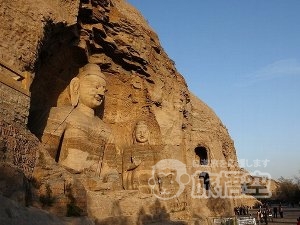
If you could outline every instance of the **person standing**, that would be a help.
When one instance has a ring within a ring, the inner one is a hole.
[[[260,208],[257,212],[257,220],[258,224],[261,224],[261,219],[262,213]]]
[[[263,219],[266,225],[268,225],[268,212],[267,208],[264,208],[263,213],[262,211]]]
[[[273,208],[273,217],[276,218],[277,218],[277,210],[278,210],[276,206]]]
[[[279,213],[281,218],[283,218],[283,209],[281,203],[279,206]]]

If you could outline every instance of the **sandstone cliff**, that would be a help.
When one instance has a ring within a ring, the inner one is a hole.
[[[202,173],[213,176],[221,171],[229,171],[237,169],[234,145],[225,126],[210,108],[190,92],[182,75],[178,73],[173,62],[164,51],[157,36],[138,11],[124,0],[81,0],[33,1],[0,0],[1,5],[0,40],[1,60],[21,71],[29,71],[32,75],[30,106],[24,114],[28,119],[28,127],[39,139],[44,131],[51,106],[70,105],[68,86],[70,81],[87,62],[98,64],[107,77],[108,90],[103,108],[98,110],[98,116],[111,127],[115,137],[115,143],[121,151],[132,144],[132,134],[135,123],[140,120],[147,121],[150,130],[151,144],[159,147],[159,159],[177,159],[186,165],[188,174],[198,176]],[[136,195],[122,190],[117,192],[105,192],[106,196],[92,192],[85,193],[88,214],[96,219],[118,218],[134,216],[147,222],[147,215],[154,215],[150,208],[144,209],[147,211],[143,217],[138,216],[145,203],[154,207],[158,204],[153,197]],[[195,218],[203,220],[209,216],[232,215],[233,200],[219,198],[211,199],[201,199],[191,195],[194,189],[192,182],[186,185],[184,194],[175,200],[155,208],[161,210],[161,219],[188,220]],[[45,184],[47,180],[60,187],[57,193],[64,192],[64,184],[72,175],[49,160],[40,159],[37,165],[36,179]],[[0,114],[5,123],[16,124],[3,113],[2,104]],[[105,202],[106,209],[91,207],[99,201]],[[117,204],[120,209],[117,215],[112,210]],[[41,166],[41,162],[49,165],[48,170]],[[32,134],[32,140],[37,146],[35,138]],[[23,132],[28,132],[24,123]],[[58,182],[58,173],[63,178]],[[55,213],[59,210],[47,209]],[[65,198],[62,204],[69,198]],[[55,179],[59,184],[55,184]]]

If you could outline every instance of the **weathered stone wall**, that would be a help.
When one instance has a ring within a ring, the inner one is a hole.
[[[7,121],[13,121],[25,127],[27,123],[29,112],[30,100],[30,96],[27,95],[10,87],[0,81],[0,118],[4,119]]]
[[[215,113],[204,103],[190,93],[183,77],[177,71],[173,61],[169,59],[160,44],[157,36],[137,10],[123,0],[107,0],[99,1],[93,0],[77,1],[67,0],[44,2],[46,1],[9,1],[1,0],[0,27],[3,31],[0,35],[0,48],[2,59],[22,70],[31,69],[35,75],[31,90],[29,123],[31,131],[40,137],[44,129],[51,107],[70,105],[69,89],[68,85],[71,79],[77,75],[80,68],[88,62],[98,64],[107,77],[107,90],[105,104],[97,113],[112,129],[119,152],[133,147],[133,129],[137,121],[144,120],[148,125],[150,133],[149,147],[158,146],[158,159],[177,159],[186,165],[188,174],[198,176],[203,172],[213,174],[236,169],[236,165],[228,166],[231,160],[236,161],[236,154],[233,143],[225,127]],[[167,215],[173,219],[188,219],[194,216],[200,219],[212,215],[231,215],[233,201],[220,199],[198,199],[191,196],[193,188],[191,181],[179,197],[165,201],[159,206],[150,207],[155,201],[150,195],[144,196],[137,191],[121,192],[102,188],[100,192],[89,191],[87,195],[88,201],[87,210],[94,218],[114,221],[117,217],[128,216],[132,220],[138,219],[140,213],[144,219]],[[50,160],[46,161],[40,160],[35,176],[43,183],[42,188],[48,181],[62,204],[50,209],[57,213],[67,203],[64,187],[65,180],[73,180],[73,176]],[[205,165],[193,164],[201,160],[195,148],[205,151],[207,155]],[[7,117],[11,124],[14,118],[26,122],[26,118],[13,113],[12,117]],[[115,200],[114,204],[100,205],[107,196]],[[212,164],[213,159],[222,163],[222,167]],[[148,199],[149,205],[144,207],[144,199]],[[21,21],[28,21],[24,26]],[[30,139],[30,133],[25,137]],[[113,209],[119,206],[117,212]],[[40,188],[37,195],[42,193]],[[9,126],[3,123],[2,127]]]
[[[79,4],[79,0],[55,0],[51,1],[35,0],[0,0],[0,41],[0,58],[8,64],[22,71],[29,70],[33,70],[34,66],[39,55],[39,49],[42,43],[42,40],[47,38],[47,36],[51,30],[44,29],[50,24],[53,23],[72,24],[76,23],[76,18]]]
[[[23,173],[26,177],[30,178],[33,172],[35,166],[36,154],[39,144],[37,138],[35,137],[28,131],[26,126],[28,121],[30,102],[30,95],[27,90],[23,89],[20,82],[14,80],[11,76],[7,74],[5,70],[1,70],[0,73],[0,164],[7,165],[2,168],[9,168],[8,170],[2,169],[1,170],[5,178],[4,184],[11,174],[7,171],[19,170],[15,172],[19,175],[15,179],[22,177],[20,174]],[[18,74],[12,74],[15,76]]]
[[[7,122],[1,118],[0,119],[0,163],[4,163],[12,165],[17,168],[21,171],[29,178],[31,177],[36,161],[36,157],[37,151],[39,147],[39,143],[37,139],[28,131],[24,129],[25,128],[17,123],[12,122],[14,121]]]

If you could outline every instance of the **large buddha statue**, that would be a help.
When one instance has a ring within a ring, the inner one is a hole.
[[[116,157],[111,155],[116,153],[110,150],[111,136],[111,131],[108,127],[99,117],[95,115],[95,110],[103,104],[106,87],[106,77],[101,71],[98,65],[94,64],[86,64],[76,77],[71,80],[69,87],[71,106],[55,107],[51,108],[49,116],[42,140],[49,153],[58,163],[75,173],[88,172],[92,174],[98,175],[102,172],[104,167],[114,167],[113,163]]]
[[[158,154],[157,153],[157,146],[150,144],[150,132],[148,126],[145,121],[138,121],[135,126],[133,133],[133,144],[127,148],[123,152],[123,185],[124,189],[131,190],[138,190],[144,193],[150,193],[151,191],[148,184],[148,180],[151,178],[152,168],[157,161]]]

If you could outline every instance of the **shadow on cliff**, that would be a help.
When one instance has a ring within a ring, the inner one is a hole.
[[[95,225],[145,225],[149,224],[156,225],[187,225],[187,223],[186,222],[178,221],[171,221],[170,219],[170,215],[167,211],[165,207],[163,206],[159,200],[156,200],[155,203],[148,208],[148,212],[146,212],[145,207],[142,207],[139,212],[137,216],[137,221],[132,221],[135,220],[133,216],[123,216],[123,215],[119,202],[115,202],[113,206],[112,216],[102,220],[97,219],[95,222]]]
[[[68,99],[63,99],[58,102],[60,94],[65,91],[71,79],[77,75],[80,67],[87,63],[87,57],[85,51],[77,46],[79,41],[79,30],[77,26],[78,25],[66,26],[62,23],[55,23],[50,20],[46,20],[43,37],[45,37],[39,42],[38,53],[39,54],[35,63],[34,78],[30,88],[31,94],[31,98],[28,122],[28,128],[40,139],[44,130],[49,113],[51,107],[57,106],[57,104],[65,104]]]
[[[187,223],[180,221],[171,221],[170,216],[166,209],[161,203],[158,199],[157,199],[154,204],[149,207],[149,213],[146,213],[144,207],[140,209],[138,217],[138,220],[137,225],[157,224],[172,225],[186,225]]]
[[[118,201],[115,201],[113,204],[112,210],[111,214],[112,216],[105,219],[96,219],[95,224],[96,225],[130,225],[132,224],[129,219],[128,217],[122,215],[122,211],[120,205]]]

